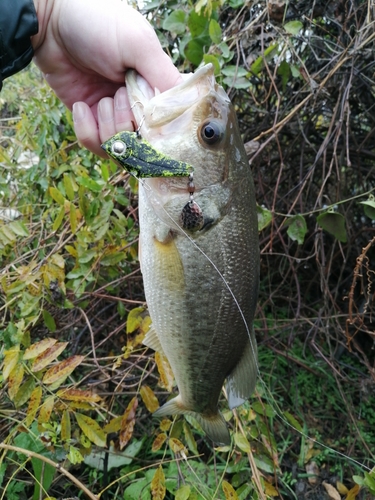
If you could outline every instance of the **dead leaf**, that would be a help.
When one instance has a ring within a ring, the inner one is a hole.
[[[115,433],[120,431],[121,427],[122,416],[118,416],[120,417],[115,417],[108,422],[104,427],[104,431],[108,434],[111,433]]]
[[[26,349],[23,355],[23,360],[27,360],[35,358],[54,345],[57,341],[57,339],[51,338],[46,338],[32,345]]]
[[[37,372],[43,369],[51,363],[56,360],[59,355],[63,352],[68,344],[68,342],[59,342],[46,349],[40,354],[36,358],[33,363],[31,367],[31,371]]]
[[[174,454],[179,454],[184,453],[186,456],[187,454],[187,450],[183,444],[182,445],[181,441],[176,438],[170,438],[169,441],[169,445]]]
[[[121,427],[120,431],[119,440],[120,450],[122,450],[127,444],[131,438],[134,429],[135,423],[136,410],[138,405],[138,400],[136,396],[130,401],[126,410],[125,411],[121,421]]]
[[[84,434],[89,440],[91,442],[101,447],[106,447],[106,437],[105,432],[101,428],[97,422],[91,418],[85,415],[76,412],[75,416],[78,424]]]
[[[225,497],[226,500],[238,500],[238,496],[232,485],[228,482],[224,480],[222,482],[222,487]]]
[[[167,438],[167,435],[164,433],[159,433],[156,437],[152,445],[152,452],[154,452],[159,451],[165,442]]]
[[[151,492],[153,500],[162,500],[164,499],[166,494],[165,477],[163,470],[161,466],[159,466],[155,473],[155,474],[151,482]]]
[[[172,421],[170,419],[166,418],[165,418],[160,422],[159,429],[163,431],[168,431],[172,425]]]
[[[16,366],[19,360],[20,350],[20,346],[18,345],[16,346],[11,348],[11,349],[4,351],[3,373],[2,373],[4,382],[6,379],[7,381],[7,379],[12,371]]]
[[[59,363],[48,370],[45,374],[43,378],[43,383],[48,384],[52,384],[60,379],[65,378],[70,375],[73,371],[83,360],[84,356],[75,355]]]
[[[270,483],[264,480],[264,484],[265,490],[266,495],[272,497],[278,497],[279,495],[279,493],[277,489]]]
[[[159,403],[154,393],[150,387],[146,385],[143,385],[140,389],[140,394],[145,405],[148,411],[152,413],[156,411],[159,407]]]
[[[360,490],[361,486],[357,484],[352,488],[350,489],[347,495],[346,500],[355,500]]]
[[[34,420],[37,412],[40,407],[41,400],[42,396],[42,388],[39,384],[39,386],[35,387],[31,394],[27,411],[26,416],[25,423],[27,427],[31,425],[31,424]]]
[[[339,481],[336,482],[336,487],[340,495],[344,495],[348,494],[349,490],[348,489],[344,484]]]
[[[328,496],[333,500],[341,500],[341,497],[339,493],[334,486],[324,481],[322,483],[327,492]]]
[[[71,437],[71,425],[70,414],[68,410],[66,410],[62,413],[61,424],[61,439],[62,441],[67,443],[70,441]]]
[[[40,409],[38,420],[38,428],[42,426],[43,423],[48,423],[53,409],[55,400],[55,396],[53,395],[48,397],[47,397],[43,403]]]
[[[8,392],[9,398],[13,401],[16,395],[17,394],[22,382],[24,374],[24,368],[23,364],[17,364],[14,368],[9,375],[8,386]]]
[[[57,392],[57,396],[65,400],[77,402],[87,402],[92,403],[101,401],[103,399],[99,395],[87,390],[86,391],[72,388],[67,389],[63,389]]]
[[[174,380],[174,376],[168,360],[165,355],[157,352],[155,354],[155,359],[160,377],[160,381],[159,386],[166,388],[170,392],[172,391]]]
[[[320,473],[319,467],[317,466],[316,462],[312,461],[312,462],[307,463],[305,467],[307,475],[308,474],[312,476],[308,477],[308,481],[310,485],[314,485],[317,484],[318,478],[318,477]]]

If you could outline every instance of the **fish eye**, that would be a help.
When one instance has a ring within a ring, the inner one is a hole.
[[[218,122],[210,120],[212,121],[205,122],[201,128],[200,133],[201,137],[205,143],[211,145],[216,143],[223,137],[222,128]]]

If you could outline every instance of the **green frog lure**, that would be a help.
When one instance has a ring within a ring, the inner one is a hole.
[[[189,177],[193,171],[193,167],[186,163],[167,156],[153,148],[147,141],[143,139],[138,131],[136,132],[123,131],[114,135],[108,140],[101,145],[102,149],[118,164],[131,174],[138,178],[159,177],[167,177],[184,176]]]

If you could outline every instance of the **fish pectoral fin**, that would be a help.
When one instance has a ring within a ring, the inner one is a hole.
[[[231,444],[231,438],[225,421],[222,415],[219,411],[211,416],[207,416],[197,412],[186,409],[182,403],[180,395],[179,395],[166,403],[153,414],[153,416],[160,417],[179,414],[184,415],[188,415],[195,418],[209,438],[213,440],[215,443],[228,445]]]
[[[152,325],[151,325],[142,343],[146,346],[152,349],[157,352],[162,353],[164,352],[160,342],[160,340],[156,331],[153,327]]]
[[[243,355],[240,361],[232,372],[227,378],[225,386],[227,392],[228,404],[231,410],[232,409],[244,403],[251,395],[255,388],[257,375],[257,348],[254,333],[252,330],[251,337],[251,342],[249,341],[246,347]]]

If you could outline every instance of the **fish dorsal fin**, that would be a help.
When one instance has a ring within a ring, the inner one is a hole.
[[[163,417],[169,415],[174,415],[181,414],[188,415],[195,418],[209,438],[218,444],[223,444],[227,445],[231,443],[230,435],[225,421],[221,413],[219,412],[208,417],[208,416],[190,410],[184,407],[180,395],[168,401],[152,415],[159,417]]]
[[[248,342],[242,357],[240,361],[232,372],[227,378],[226,384],[226,388],[228,400],[228,404],[231,410],[232,409],[244,403],[251,395],[255,388],[257,375],[257,363],[256,359],[257,353],[256,343],[253,330],[250,338],[252,343]]]
[[[151,325],[142,343],[146,346],[152,349],[157,352],[162,353],[163,353],[163,349],[161,345],[160,340],[156,331],[152,325]]]

